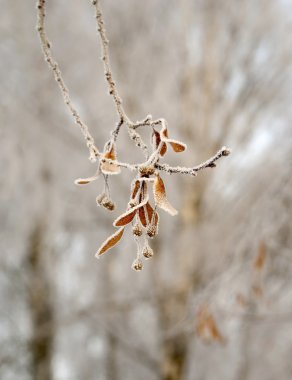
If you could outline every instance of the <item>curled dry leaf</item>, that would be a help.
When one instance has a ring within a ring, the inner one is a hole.
[[[140,202],[137,206],[131,208],[125,213],[120,216],[114,221],[113,225],[116,227],[126,226],[127,224],[131,223],[135,216],[139,208],[143,207],[148,201],[149,198],[148,195],[147,195],[144,200]]]
[[[177,214],[178,213],[176,209],[170,204],[166,197],[166,192],[164,183],[160,175],[157,175],[154,182],[153,189],[155,204],[160,208],[167,212],[171,215],[173,216]]]
[[[143,208],[142,206],[139,210],[139,218],[141,222],[141,224],[145,227],[146,227],[148,223],[147,222],[145,211],[145,205]]]
[[[153,133],[152,137],[153,139],[153,143],[155,150],[158,149],[159,145],[161,141],[161,138],[160,133],[153,128]],[[163,157],[167,151],[167,147],[166,143],[163,143],[159,153],[161,157],[162,156]]]
[[[159,216],[157,212],[153,210],[153,209],[149,202],[147,202],[145,206],[141,207],[139,210],[139,217],[142,224],[145,228],[146,226],[152,223],[156,226],[158,225],[159,220]],[[154,217],[153,215],[154,212]]]
[[[79,185],[86,185],[94,181],[99,178],[96,176],[91,176],[93,177],[83,178],[79,178],[74,181],[74,184]]]
[[[136,180],[134,185],[133,188],[131,198],[134,199],[135,199],[139,189],[140,189],[140,181]]]
[[[103,173],[108,175],[119,174],[121,170],[119,166],[115,164],[107,162],[101,162],[101,170]],[[105,153],[104,152],[103,158],[104,158],[115,161],[117,157],[116,156],[116,151],[115,144],[112,144],[110,150]]]
[[[99,166],[95,174],[96,175],[86,178],[79,178],[74,181],[75,184],[78,185],[86,185],[98,179],[100,175],[100,168]]]
[[[170,139],[169,138],[167,142],[171,145],[171,146],[175,152],[178,152],[176,153],[182,152],[186,150],[186,145],[184,143],[174,140]]]
[[[176,140],[170,139],[169,140],[168,131],[165,125],[161,131],[160,136],[161,140],[165,142],[170,144],[172,148],[175,152],[182,152],[186,150],[186,144],[183,143]]]
[[[119,242],[123,235],[124,231],[124,227],[123,227],[118,230],[105,241],[101,246],[97,252],[95,256],[98,257],[102,255],[117,244]]]

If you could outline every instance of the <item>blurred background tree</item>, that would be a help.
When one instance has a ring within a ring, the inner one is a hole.
[[[0,19],[1,134],[0,273],[0,379],[110,380],[131,379],[196,380],[290,379],[292,375],[291,351],[292,347],[292,289],[291,178],[292,154],[291,111],[292,1],[266,0],[237,2],[229,0],[168,0],[140,2],[133,0],[103,2],[110,43],[112,65],[126,109],[133,120],[140,119],[149,113],[168,120],[173,136],[187,142],[189,151],[179,157],[181,163],[188,166],[206,159],[224,144],[233,148],[232,157],[195,178],[166,177],[170,199],[180,212],[174,219],[161,214],[160,234],[154,246],[155,254],[140,274],[128,269],[135,255],[135,247],[131,239],[124,239],[121,245],[98,261],[94,259],[94,252],[111,230],[112,216],[95,206],[95,198],[101,189],[101,182],[80,190],[73,185],[74,179],[92,171],[84,141],[65,108],[51,73],[44,63],[35,29],[36,15],[34,2],[14,2],[2,0]],[[48,31],[57,57],[73,98],[90,128],[100,149],[117,119],[104,79],[91,2],[71,2],[60,0],[48,2]],[[113,196],[118,202],[117,216],[126,205],[131,173],[110,181]],[[119,156],[122,162],[130,148],[135,162],[140,156],[124,132],[119,145]],[[170,163],[177,164],[177,156],[170,156]]]

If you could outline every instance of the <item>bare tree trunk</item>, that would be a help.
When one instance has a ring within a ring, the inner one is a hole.
[[[50,380],[53,378],[51,364],[54,336],[54,313],[51,296],[51,287],[44,261],[44,254],[43,245],[45,233],[45,228],[43,224],[37,224],[31,235],[27,259],[27,263],[29,272],[28,287],[28,301],[32,323],[32,338],[30,344],[30,351],[32,355],[31,371],[33,380]]]
[[[174,339],[166,340],[163,344],[163,355],[162,380],[182,380],[184,372],[184,366],[186,361],[187,351],[187,339],[182,335]]]

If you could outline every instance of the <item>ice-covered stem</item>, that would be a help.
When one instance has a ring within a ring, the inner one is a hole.
[[[216,167],[215,162],[222,157],[227,156],[231,153],[231,150],[225,147],[223,147],[213,156],[204,162],[194,167],[189,168],[177,166],[178,167],[172,167],[167,164],[161,164],[157,162],[159,159],[159,150],[161,147],[160,145],[157,150],[152,154],[148,160],[142,163],[133,164],[125,163],[105,158],[101,158],[101,162],[105,162],[124,168],[131,170],[129,171],[134,171],[138,170],[143,167],[154,165],[154,169],[155,168],[159,170],[164,171],[170,174],[186,174],[196,176],[198,171],[202,170],[206,168],[212,168]]]
[[[66,86],[60,70],[59,66],[57,62],[54,58],[51,52],[51,45],[47,37],[45,26],[45,12],[46,0],[38,0],[37,3],[38,14],[37,27],[37,31],[38,31],[42,49],[46,62],[47,60],[48,65],[53,72],[55,79],[57,82],[63,97],[64,101],[73,117],[77,125],[79,126],[86,141],[87,146],[90,152],[90,159],[94,161],[98,157],[100,156],[100,152],[95,145],[94,140],[90,133],[86,124],[82,120],[76,108],[72,102],[69,93],[67,86]]]
[[[112,165],[119,166],[119,167],[129,169],[131,171],[139,170],[137,169],[143,164],[132,164],[121,162],[115,160],[104,158],[103,157],[100,161],[101,163],[106,162]]]
[[[109,94],[113,97],[116,107],[118,113],[120,117],[121,125],[124,121],[128,124],[132,124],[131,120],[128,117],[124,110],[121,97],[119,95],[113,76],[111,68],[109,55],[109,51],[108,47],[109,43],[106,33],[102,12],[99,0],[92,0],[92,3],[95,7],[96,14],[95,15],[97,22],[97,28],[98,34],[100,38],[102,53],[102,59],[104,67],[105,75],[109,88]]]
[[[216,166],[215,162],[224,156],[228,156],[231,152],[231,150],[225,147],[222,147],[216,154],[204,162],[192,168],[182,167],[176,166],[178,167],[172,167],[166,164],[162,164],[156,163],[155,165],[156,169],[164,171],[170,174],[178,173],[181,174],[187,174],[191,175],[196,176],[198,171],[202,170],[206,168],[212,168],[216,167]]]
[[[100,3],[100,0],[90,0],[95,7],[95,16],[97,23],[97,29],[101,45],[102,55],[101,60],[102,58],[104,69],[104,73],[109,89],[109,93],[113,98],[120,120],[116,127],[112,133],[113,140],[116,141],[121,127],[124,123],[127,125],[130,138],[135,142],[136,146],[140,148],[143,152],[146,157],[150,156],[149,155],[147,146],[144,142],[139,134],[134,130],[136,124],[132,122],[126,113],[123,107],[122,103],[122,99],[119,94],[117,88],[116,84],[113,78],[113,75],[110,63],[109,50],[109,41],[107,37],[102,11]]]

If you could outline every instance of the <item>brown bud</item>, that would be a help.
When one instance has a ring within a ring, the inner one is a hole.
[[[132,267],[133,270],[140,271],[143,269],[143,263],[141,259],[138,258],[134,260],[131,267]]]
[[[230,149],[226,148],[224,148],[222,152],[223,157],[224,156],[226,156],[230,155],[231,151]]]
[[[148,244],[149,243],[146,243],[143,248],[142,253],[145,258],[148,259],[152,257],[154,253],[152,249]]]
[[[155,170],[153,166],[141,166],[139,169],[139,171],[141,175],[142,176],[146,176],[153,175],[155,171]]]
[[[147,228],[147,235],[151,238],[152,238],[157,235],[157,226],[151,224],[151,226],[150,224]]]
[[[140,224],[141,223],[136,223],[133,227],[132,231],[134,235],[139,236],[141,236],[143,232],[142,228]]]

